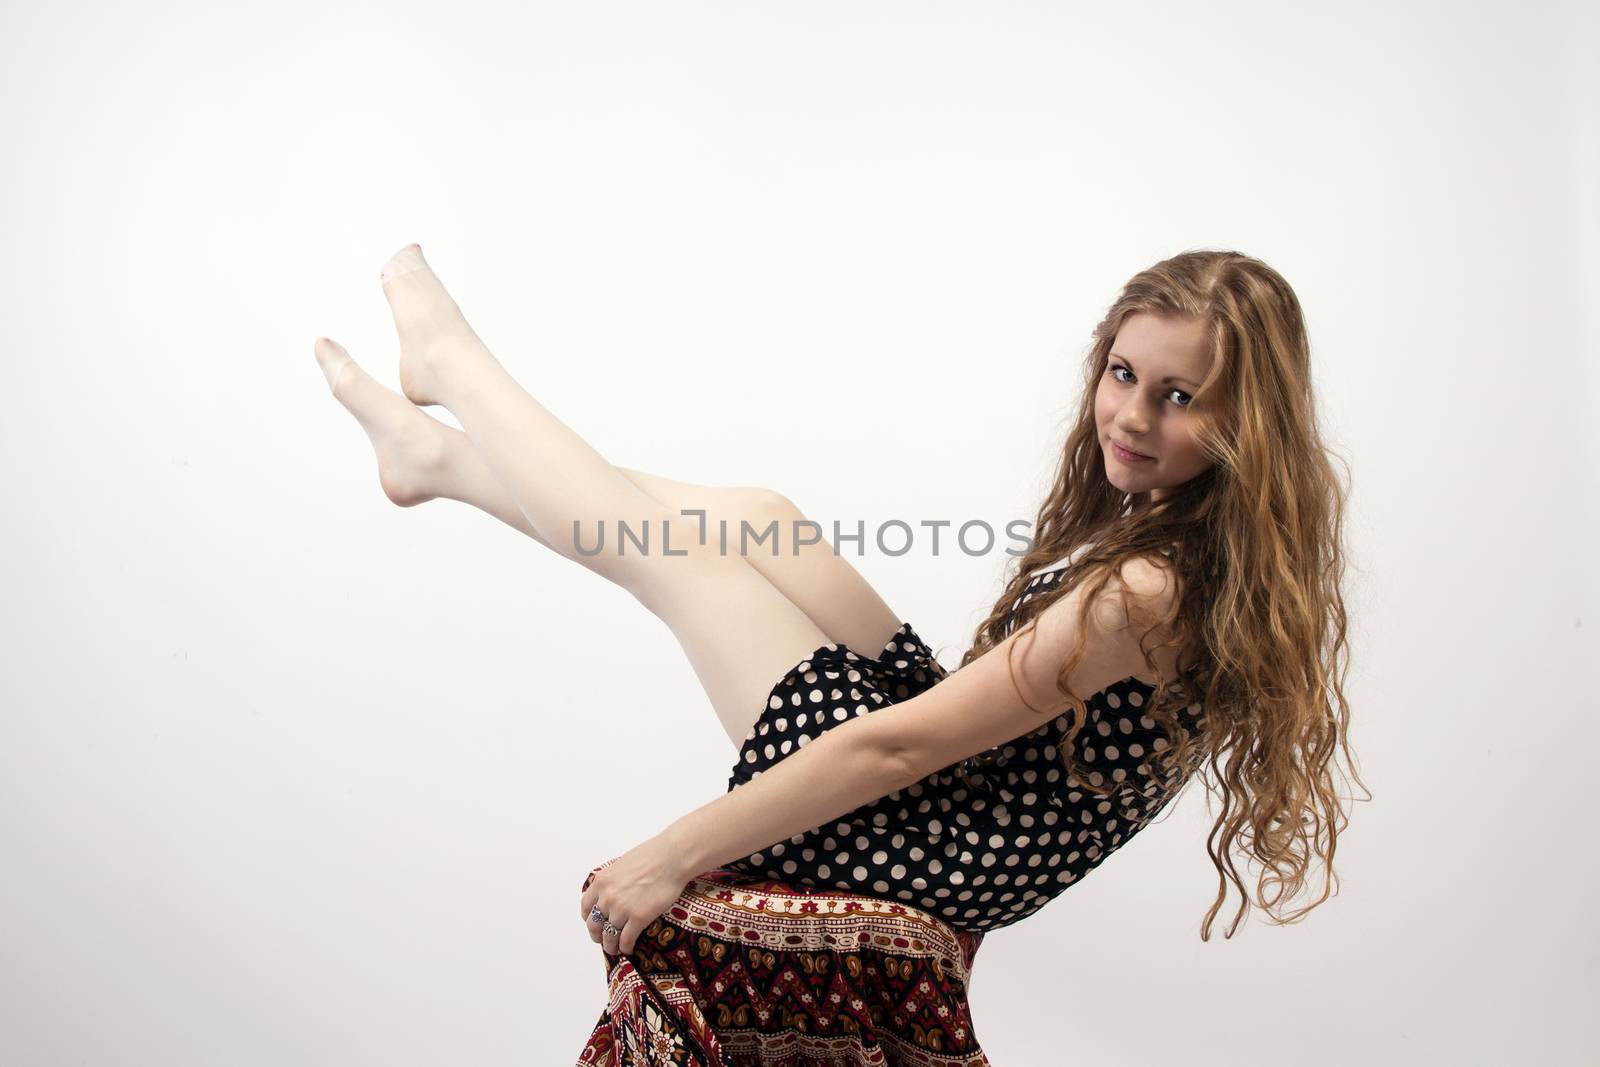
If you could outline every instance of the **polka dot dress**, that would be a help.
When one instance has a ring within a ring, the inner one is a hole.
[[[1159,777],[1144,759],[1169,744],[1158,724],[1140,710],[1154,689],[1131,676],[1087,698],[1088,722],[1076,738],[1074,775],[1065,774],[1058,748],[1075,712],[1070,710],[1029,734],[935,772],[907,788],[870,802],[836,820],[727,864],[728,869],[907,902],[935,913],[955,929],[986,931],[1012,924],[1036,911],[1089,872],[1151,820],[1176,794],[1183,776]],[[782,677],[740,749],[728,786],[730,792],[842,722],[919,694],[948,675],[907,622],[874,659],[837,644],[822,645]],[[1054,585],[1061,567],[1033,576],[1011,610]],[[1198,703],[1179,714],[1186,728],[1195,728]],[[1083,780],[1113,789],[1108,797],[1082,789]]]

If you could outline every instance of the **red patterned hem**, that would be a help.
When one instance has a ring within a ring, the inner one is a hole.
[[[706,1067],[989,1067],[973,1032],[967,1000],[972,964],[983,933],[956,931],[922,909],[846,891],[817,889],[717,868],[692,880],[672,906],[641,933],[631,954],[605,956],[609,1001],[576,1063],[580,1065]],[[586,889],[603,865],[588,875]]]

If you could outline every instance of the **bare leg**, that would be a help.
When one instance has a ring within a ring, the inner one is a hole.
[[[731,739],[741,742],[772,683],[806,653],[833,638],[746,559],[696,544],[697,525],[629,480],[524,391],[482,344],[413,245],[385,266],[386,289],[401,337],[403,387],[414,401],[443,404],[461,421],[478,460],[476,467],[459,447],[441,452],[453,470],[450,495],[472,502],[571,559],[624,586],[669,626],[689,657]],[[405,490],[398,465],[384,466],[385,437],[393,453],[399,419],[388,421],[377,403],[358,403],[355,398],[373,382],[335,346],[320,341],[318,353],[335,393],[360,419],[377,445],[386,492],[400,501],[426,499],[426,490]],[[688,554],[665,557],[657,547],[650,553],[582,555],[573,541],[573,522],[582,522],[592,542],[596,524],[603,518],[612,529],[621,520],[639,530],[648,522],[654,547],[659,545],[661,530],[671,528],[674,548]],[[816,546],[833,562],[848,566],[824,546]],[[772,561],[794,563],[799,557],[778,556]],[[450,428],[428,418],[448,438]],[[659,488],[685,485],[662,479]]]

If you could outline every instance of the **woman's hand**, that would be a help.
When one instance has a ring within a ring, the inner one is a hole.
[[[581,897],[580,913],[585,921],[592,939],[612,954],[625,954],[632,951],[641,933],[677,899],[693,876],[681,866],[685,851],[662,834],[636,847],[597,873]],[[603,931],[607,920],[620,932],[616,934]],[[591,914],[596,906],[606,918],[596,918]]]

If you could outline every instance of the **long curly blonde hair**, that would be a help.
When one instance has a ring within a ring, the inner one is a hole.
[[[1130,560],[1168,558],[1180,584],[1170,612],[1144,632],[1168,638],[1143,652],[1157,684],[1146,708],[1172,740],[1153,761],[1158,774],[1174,786],[1197,774],[1221,808],[1206,844],[1220,885],[1199,932],[1206,941],[1232,886],[1241,898],[1224,936],[1231,938],[1253,902],[1236,860],[1258,866],[1254,902],[1277,924],[1295,922],[1338,891],[1333,862],[1337,839],[1348,818],[1336,774],[1361,785],[1348,737],[1346,615],[1340,588],[1344,568],[1341,529],[1346,497],[1318,431],[1304,315],[1289,283],[1262,261],[1233,251],[1185,251],[1133,276],[1095,330],[1084,364],[1084,393],[1052,487],[1037,513],[1034,539],[960,663],[964,665],[1030,624],[1053,601],[1083,584],[1078,646],[1060,669],[1056,685],[1077,713],[1061,750],[1070,774],[1074,761],[1072,741],[1088,712],[1066,681],[1081,655],[1090,605]],[[1120,326],[1138,313],[1203,320],[1212,365],[1188,406],[1191,429],[1213,466],[1154,501],[1119,490],[1107,477],[1095,417],[1095,392]],[[1032,571],[1078,553],[1049,591],[1012,610]],[[1167,679],[1150,655],[1159,647],[1180,649],[1179,663],[1195,663],[1181,678]],[[1289,904],[1310,889],[1318,863],[1323,868],[1319,894],[1297,909]],[[1199,728],[1186,730],[1175,713],[1183,704],[1198,711]]]

